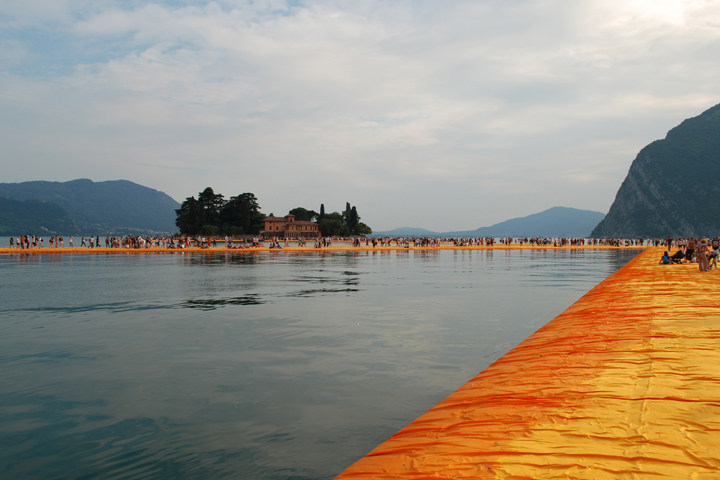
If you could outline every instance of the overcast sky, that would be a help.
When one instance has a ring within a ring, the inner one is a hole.
[[[684,120],[720,102],[720,1],[639,0],[349,1],[280,1],[0,0],[0,182],[90,178],[95,181],[127,179],[165,192],[180,201],[209,186],[227,197],[248,191],[256,194],[264,213],[286,214],[293,206],[342,211],[346,201],[356,205],[363,221],[378,231],[407,225],[439,231],[473,229],[560,205],[607,212],[638,150]]]

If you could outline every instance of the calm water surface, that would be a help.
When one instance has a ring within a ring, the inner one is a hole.
[[[467,251],[214,254],[74,255],[0,256],[0,478],[166,478],[329,479],[474,376],[636,255],[639,251],[567,250],[559,251]]]

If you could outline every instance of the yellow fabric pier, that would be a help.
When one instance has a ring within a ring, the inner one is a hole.
[[[649,248],[558,316],[469,382],[343,472],[338,479],[451,479],[474,478],[522,479],[720,479],[720,311],[718,307],[720,275],[715,271],[700,273],[697,264],[658,265],[663,249]]]

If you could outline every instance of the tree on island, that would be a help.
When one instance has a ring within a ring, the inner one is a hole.
[[[181,204],[181,208],[176,210],[177,217],[175,222],[181,233],[193,235],[198,234],[205,223],[205,217],[204,212],[199,202],[194,197],[189,197]]]
[[[250,193],[244,193],[231,198],[220,210],[220,222],[225,232],[232,234],[245,234],[258,233],[261,229],[261,222],[266,216],[260,212],[260,207],[254,194]]]
[[[253,193],[243,193],[226,200],[223,195],[215,193],[210,186],[194,197],[188,197],[176,211],[176,224],[182,234],[193,235],[211,235],[226,234],[235,235],[260,233],[262,220],[266,217],[260,210],[257,199]],[[289,211],[297,221],[316,221],[323,235],[332,236],[368,235],[373,231],[361,221],[356,207],[347,202],[345,211],[341,214],[337,212],[326,213],[323,203],[320,207],[320,213],[301,207],[297,207]]]
[[[320,221],[318,221],[320,230],[324,236],[345,236],[349,235],[349,231],[345,225],[344,226],[342,215],[336,211],[331,213],[326,213]]]
[[[350,207],[348,202],[348,207],[344,215],[344,221],[348,228],[352,234],[356,235],[360,233],[360,218],[358,214],[355,206]]]
[[[226,201],[222,194],[215,194],[213,188],[209,187],[199,193],[198,198],[189,197],[181,204],[181,208],[176,210],[176,224],[182,234],[195,235],[201,234],[205,235],[228,234],[255,234],[260,232],[262,219],[266,217],[261,213],[256,197],[251,193],[243,193]]]
[[[328,213],[324,213],[324,203],[321,207],[321,215],[318,221],[320,229],[323,235],[334,236],[367,235],[372,233],[372,229],[360,221],[360,217],[355,206],[351,206],[349,202],[346,205],[346,210],[341,214],[337,212]]]
[[[318,213],[312,210],[308,210],[302,207],[297,207],[289,211],[289,214],[294,215],[296,221],[316,221],[320,215]]]
[[[201,229],[205,229],[205,226],[215,227],[219,227],[220,223],[220,212],[226,202],[222,194],[215,194],[214,190],[211,187],[207,187],[204,191],[199,193],[198,197],[198,201],[204,213],[204,223]],[[211,234],[216,232],[202,232],[200,233]],[[207,229],[212,231],[212,228]]]

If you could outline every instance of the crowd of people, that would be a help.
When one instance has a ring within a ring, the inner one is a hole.
[[[593,238],[539,237],[519,237],[515,238],[475,237],[464,238],[446,237],[442,238],[434,237],[381,237],[383,238],[372,239],[373,245],[388,246],[394,245],[399,246],[416,246],[429,247],[449,244],[460,247],[471,246],[492,246],[496,244],[506,246],[513,244],[536,246],[552,246],[557,247],[591,245],[598,246],[641,246],[646,244],[644,239]],[[651,241],[647,241],[647,245],[652,245]]]
[[[681,239],[667,239],[663,245],[668,249],[664,253],[659,263],[667,265],[671,264],[692,263],[697,263],[701,272],[706,272],[710,270],[717,270],[717,261],[720,254],[720,238],[709,239],[705,238],[698,239],[692,238],[683,238]],[[673,247],[679,248],[673,255],[669,255]],[[654,245],[659,247],[659,244]]]
[[[176,248],[181,241],[171,236],[125,236],[121,237],[111,236],[104,236],[104,248]],[[73,248],[77,247],[90,249],[103,247],[102,241],[100,236],[80,236],[79,241],[72,236],[67,237],[67,246],[63,235],[49,236],[47,248]],[[10,236],[10,248],[28,249],[41,248],[45,248],[44,241],[41,236],[32,235]]]
[[[698,261],[703,269],[704,256],[710,262],[708,268],[714,268],[717,262],[719,238],[711,239],[676,238],[658,239],[581,238],[571,237],[519,237],[515,238],[475,237],[460,238],[448,237],[358,237],[342,238],[318,237],[314,239],[313,247],[319,249],[331,247],[333,242],[352,243],[353,247],[371,246],[408,248],[413,247],[422,247],[429,248],[450,245],[458,247],[523,245],[549,247],[585,246],[663,246],[668,249],[660,263],[676,263]],[[103,239],[99,236],[82,236],[78,239],[72,236],[54,235],[48,238],[46,247],[53,248],[76,247],[92,249],[100,247],[122,249],[146,249],[157,248],[170,249],[223,247],[233,249],[242,249],[264,247],[279,249],[290,247],[291,243],[298,247],[306,247],[308,239],[300,238],[295,239],[275,237],[271,239],[252,237],[235,238],[175,236],[162,235],[158,236],[107,236]],[[10,248],[27,249],[45,248],[44,239],[37,235],[10,236]],[[669,254],[673,247],[679,248],[673,256]]]

